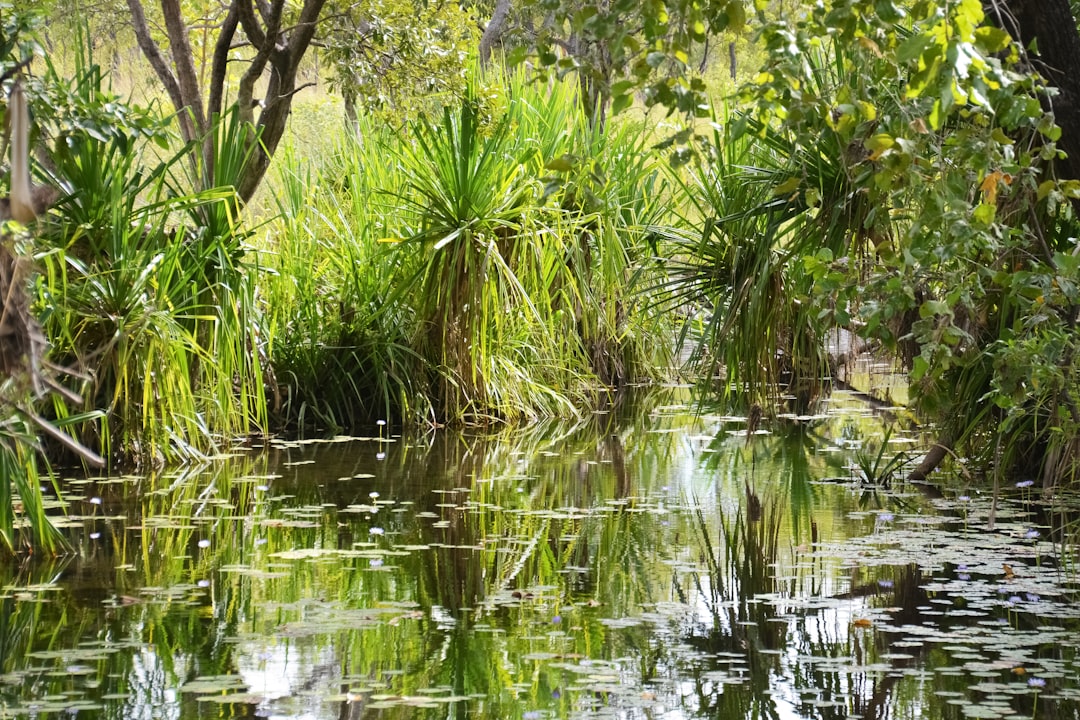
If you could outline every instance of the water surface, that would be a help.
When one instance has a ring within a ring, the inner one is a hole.
[[[493,437],[442,432],[404,438],[374,426],[367,437],[269,443],[182,473],[67,483],[65,532],[77,549],[70,557],[4,566],[0,596],[0,717],[207,718],[234,717],[307,718],[1080,718],[1080,637],[1073,570],[1063,569],[1052,516],[1025,483],[1004,488],[999,502],[954,480],[944,491],[864,481],[913,446],[895,429],[885,443],[883,418],[838,392],[818,417],[786,419],[748,438],[742,418],[696,413],[682,402],[649,400],[568,425],[536,426]]]

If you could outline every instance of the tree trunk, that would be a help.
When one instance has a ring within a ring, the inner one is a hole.
[[[947,434],[939,439],[927,452],[923,459],[909,474],[907,478],[909,482],[920,483],[925,481],[931,472],[933,472],[950,453],[952,442],[951,436]]]
[[[283,28],[286,0],[232,0],[215,39],[208,100],[205,104],[197,75],[187,27],[183,20],[180,0],[161,0],[169,44],[166,54],[151,36],[141,0],[127,0],[137,41],[177,110],[182,135],[185,141],[206,137],[215,114],[221,113],[224,105],[229,54],[237,30],[241,27],[255,53],[238,85],[236,101],[242,118],[255,125],[259,132],[259,143],[240,178],[216,178],[212,164],[213,152],[212,139],[207,139],[203,149],[204,171],[202,182],[208,187],[232,181],[242,202],[248,202],[260,184],[283,133],[297,87],[297,70],[311,44],[319,17],[327,0],[303,0],[294,22]],[[263,99],[255,100],[255,89],[265,79]],[[262,108],[256,119],[255,108]]]
[[[1058,145],[1068,156],[1057,165],[1059,175],[1071,179],[1080,179],[1080,74],[1076,70],[1076,64],[1080,56],[1080,34],[1068,0],[989,0],[989,17],[1005,29],[1025,48],[1035,48],[1038,53],[1031,56],[1035,66],[1051,86],[1058,88],[1058,95],[1044,99],[1062,130]]]
[[[479,55],[482,66],[486,67],[490,60],[495,47],[500,44],[508,23],[509,16],[512,6],[512,0],[497,0],[491,19],[485,28],[479,43]]]

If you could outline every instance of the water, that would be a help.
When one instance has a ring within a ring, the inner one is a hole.
[[[490,439],[441,432],[402,439],[374,427],[369,437],[244,449],[195,472],[68,483],[66,530],[77,553],[55,561],[37,559],[4,567],[0,595],[0,717],[217,718],[586,718],[1074,718],[1080,716],[1079,607],[1057,543],[1057,522],[1029,489],[1011,487],[998,504],[957,481],[943,493],[859,483],[860,470],[912,448],[895,434],[880,454],[883,421],[840,392],[821,416],[774,426],[772,434],[746,438],[740,419],[694,414],[673,399],[595,415],[574,426],[535,426]]]

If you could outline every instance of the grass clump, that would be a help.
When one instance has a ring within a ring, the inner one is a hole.
[[[631,312],[630,282],[646,257],[646,230],[661,211],[661,174],[641,152],[642,129],[628,125],[605,135],[592,131],[577,105],[571,85],[537,86],[511,75],[504,94],[475,92],[439,116],[422,118],[404,134],[364,121],[326,158],[302,164],[287,154],[277,193],[280,217],[267,241],[268,262],[277,271],[266,287],[275,341],[274,362],[289,389],[281,411],[291,424],[347,425],[381,417],[432,423],[510,421],[578,412],[606,389],[654,377],[668,327],[661,317]]]

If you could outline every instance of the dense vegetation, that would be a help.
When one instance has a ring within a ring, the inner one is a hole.
[[[362,3],[338,7],[330,0],[254,6],[238,0],[212,11],[164,0],[157,18],[137,0],[89,16],[90,30],[61,21],[72,9],[59,0],[43,8],[1,5],[4,94],[18,79],[30,98],[36,181],[60,192],[51,210],[30,228],[7,226],[2,257],[6,338],[48,338],[48,355],[5,352],[0,404],[0,533],[9,549],[24,518],[36,532],[26,540],[56,548],[40,502],[44,457],[145,467],[209,456],[249,433],[326,431],[372,423],[511,423],[583,412],[625,386],[671,377],[680,346],[690,349],[690,371],[710,390],[746,408],[806,410],[827,387],[838,330],[908,371],[914,406],[941,438],[915,473],[921,478],[950,453],[993,479],[1040,476],[1048,491],[1072,482],[1080,450],[1075,324],[1080,307],[1075,203],[1080,196],[1080,93],[1057,68],[1080,43],[1069,3],[1002,2],[989,17],[980,2],[871,2],[632,2]],[[121,99],[95,56],[131,57],[137,45],[148,69],[111,78],[128,84],[153,76],[148,103]],[[324,77],[346,99],[338,123],[302,104]],[[121,28],[113,45],[91,47],[102,27]],[[530,59],[529,71],[500,62]]]

